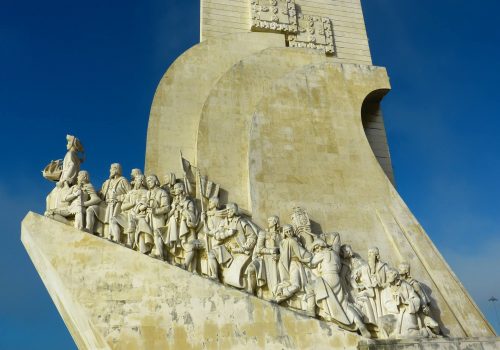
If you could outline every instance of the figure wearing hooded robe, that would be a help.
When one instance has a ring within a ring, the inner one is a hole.
[[[425,290],[420,282],[411,276],[410,268],[410,264],[406,262],[402,262],[398,267],[398,271],[400,275],[400,278],[408,283],[412,286],[419,297],[421,301],[421,307],[418,313],[420,324],[419,324],[421,331],[422,335],[427,336],[437,336],[441,335],[441,330],[439,325],[431,315],[431,300],[429,296]]]
[[[381,298],[387,314],[382,317],[380,324],[386,324],[391,323],[390,331],[387,335],[393,338],[402,338],[420,336],[417,314],[421,305],[420,299],[412,286],[405,281],[401,279],[397,271],[391,268],[387,273],[387,279],[388,287],[382,291]],[[393,315],[396,317],[389,317]]]

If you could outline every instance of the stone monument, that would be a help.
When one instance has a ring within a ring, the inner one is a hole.
[[[133,168],[129,182],[120,164],[111,164],[109,179],[97,188],[83,167],[83,145],[77,137],[68,135],[65,160],[51,161],[42,174],[56,185],[48,197],[45,216],[29,213],[22,223],[22,240],[79,349],[244,349],[253,348],[286,349],[378,349],[399,348],[493,349],[500,345],[493,329],[396,192],[380,104],[390,87],[385,68],[372,66],[360,0],[201,0],[201,42],[176,60],[162,78],[154,98],[149,122],[145,172]]]

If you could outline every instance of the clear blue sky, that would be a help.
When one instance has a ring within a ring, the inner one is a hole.
[[[198,41],[199,25],[198,1],[165,0],[135,1],[22,1],[2,0],[0,14],[0,145],[3,165],[0,174],[0,220],[2,224],[3,251],[0,255],[0,349],[70,349],[76,347],[20,242],[20,222],[29,209],[43,213],[45,196],[53,186],[40,176],[40,171],[48,161],[64,156],[65,134],[72,132],[83,140],[88,156],[85,168],[91,171],[93,183],[99,184],[105,179],[110,162],[121,161],[127,171],[144,163],[145,141],[149,111],[155,89],[160,79],[173,60]],[[500,116],[498,111],[500,71],[500,28],[498,24],[499,0],[483,0],[480,5],[458,0],[364,0],[364,8],[374,63],[388,68],[393,90],[386,98],[383,106],[398,190],[493,325],[500,328],[488,298],[492,295],[500,296],[500,237],[499,186]]]

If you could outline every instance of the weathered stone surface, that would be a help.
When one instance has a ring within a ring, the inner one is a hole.
[[[151,109],[148,128],[145,173],[155,172],[160,176],[171,172],[182,173],[179,161],[179,151],[181,148],[185,157],[192,160],[195,156],[195,146],[201,111],[207,97],[213,86],[221,77],[224,73],[243,58],[267,48],[284,46],[284,39],[280,34],[258,33],[240,33],[231,35],[221,36],[195,46],[179,57],[170,67],[161,80],[155,94]]]
[[[293,0],[300,14],[331,18],[333,25],[333,32],[337,57],[343,62],[352,63],[371,64],[371,55],[364,21],[361,0]],[[252,0],[202,0],[200,4],[200,41],[235,33],[249,32],[252,26]],[[269,0],[260,0],[261,5],[271,4]]]
[[[169,153],[169,145],[183,145],[195,150],[194,164],[213,181],[222,185],[227,200],[237,202],[251,214],[254,221],[262,227],[269,215],[279,215],[285,223],[292,207],[296,205],[307,208],[317,232],[339,231],[343,240],[363,255],[370,246],[378,246],[383,260],[394,266],[405,260],[411,264],[414,277],[430,288],[433,309],[438,310],[435,316],[445,334],[454,337],[487,336],[494,335],[494,331],[399,196],[375,157],[364,132],[361,115],[363,103],[368,99],[380,101],[390,88],[385,68],[338,63],[333,60],[326,61],[313,50],[273,48],[245,56],[227,69],[211,87],[202,109],[198,111],[198,126],[181,135],[158,133],[157,141],[164,146],[148,145],[148,171],[163,175],[165,168],[179,162],[172,159],[169,164],[151,162],[156,156],[150,149],[165,149],[165,154]],[[174,115],[159,114],[154,117],[166,126],[183,124]],[[182,63],[188,65],[194,64],[194,57]],[[175,105],[182,109],[186,102]],[[210,45],[208,40],[200,45]],[[242,44],[233,42],[236,48]]]
[[[375,341],[363,340],[359,343],[358,348],[360,350],[437,350],[487,350],[500,349],[500,338],[496,337],[480,337],[478,338],[456,338],[424,339],[394,340],[387,340]]]
[[[334,324],[308,317],[198,276],[126,248],[30,212],[22,222],[22,241],[74,339],[80,349],[243,349],[256,348],[279,349],[354,349],[361,338],[353,333],[338,329]]]

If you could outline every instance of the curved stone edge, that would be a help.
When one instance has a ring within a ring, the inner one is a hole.
[[[111,349],[102,336],[85,318],[85,312],[79,304],[72,297],[61,280],[48,255],[40,249],[37,243],[37,238],[29,227],[35,222],[46,219],[30,211],[23,220],[21,224],[21,240],[45,286],[70,333],[79,349]]]
[[[449,333],[455,336],[482,336],[495,335],[494,330],[452,271],[417,221],[412,215],[376,160],[362,131],[362,126],[358,125],[356,136],[358,147],[363,145],[365,159],[370,158],[369,166],[365,166],[362,171],[370,173],[372,178],[376,175],[378,188],[370,187],[370,191],[374,191],[373,204],[368,197],[365,206],[372,206],[371,211],[375,213],[383,227],[388,239],[385,250],[392,251],[390,259],[397,263],[411,258],[414,263],[417,279],[432,284],[431,289],[436,292],[439,301],[438,306],[441,311],[446,311],[446,326],[452,328]],[[262,190],[262,196],[256,196],[256,189],[255,176],[259,171],[255,167],[264,156],[257,156],[257,159],[250,158],[249,163],[255,169],[250,169],[252,193],[252,203],[257,206],[251,209],[257,222],[264,220],[265,214],[271,211],[280,215],[285,215],[286,208],[280,208],[280,202],[273,202],[269,205],[266,193],[280,192],[277,188]],[[312,71],[321,69],[321,65],[312,65],[295,71],[275,82],[275,85],[294,86],[293,76],[299,74],[306,76],[312,81]],[[374,79],[366,76],[365,82],[372,80],[372,84],[368,89],[362,85],[355,88],[360,90],[355,98],[360,106],[364,99],[372,90],[390,88],[382,83],[384,79]],[[274,94],[283,96],[285,92],[273,93],[274,85],[268,95],[264,97],[257,107],[254,115],[259,115],[263,103],[272,105]],[[327,229],[335,228],[334,222],[328,223],[328,218],[323,216],[319,221],[320,225],[325,225]],[[297,198],[314,214],[313,208],[315,204],[310,199],[307,205],[302,202],[306,199],[297,194]],[[342,65],[342,69],[351,70],[351,75],[357,69],[355,65]],[[292,198],[280,198],[280,201],[290,207]],[[332,63],[327,63],[322,66],[337,66]],[[309,167],[304,164],[305,169],[314,168],[313,163]],[[251,140],[262,139],[253,135]],[[274,184],[284,181],[274,179]],[[354,121],[360,125],[360,117]],[[353,117],[357,116],[357,111],[353,111]],[[273,153],[268,149],[265,154]],[[287,94],[294,97],[294,92]],[[294,185],[287,186],[293,189]],[[378,72],[386,74],[383,70]],[[370,70],[376,69],[370,66]]]
[[[237,129],[238,135],[249,135],[252,117],[256,105],[268,91],[274,81],[295,70],[313,63],[332,62],[323,53],[312,50],[292,48],[269,48],[245,57],[237,62],[221,76],[212,88],[205,102],[201,113],[196,146],[197,152],[197,165],[204,173],[209,174],[212,181],[222,184],[227,192],[230,201],[238,203],[239,207],[250,213],[251,207],[248,168],[248,139],[244,137],[235,137],[227,138],[222,136],[233,134]],[[224,154],[224,157],[216,158],[212,154]],[[216,130],[211,129],[210,125],[218,125]]]
[[[392,215],[395,219],[400,231],[411,245],[415,253],[425,266],[435,284],[457,319],[461,320],[460,324],[467,337],[478,337],[497,336],[496,331],[486,318],[481,310],[466,289],[451,267],[447,262],[424,229],[394,187],[391,188],[394,201],[389,209]],[[467,307],[451,307],[451,305],[464,305],[466,303]]]
[[[155,93],[151,108],[147,136],[145,171],[149,173],[156,173],[161,176],[171,172],[180,173],[184,172],[179,163],[179,150],[182,149],[184,155],[188,159],[194,160],[196,156],[195,146],[199,121],[203,105],[214,83],[229,69],[238,61],[244,57],[270,47],[285,47],[284,37],[280,34],[258,33],[236,33],[208,39],[186,51],[171,65],[162,78]]]
[[[76,343],[80,349],[102,349],[121,348],[134,349],[149,348],[216,349],[280,348],[295,349],[355,349],[361,337],[354,333],[339,329],[336,325],[311,318],[185,271],[105,240],[30,212],[22,222],[22,240],[29,254]]]

